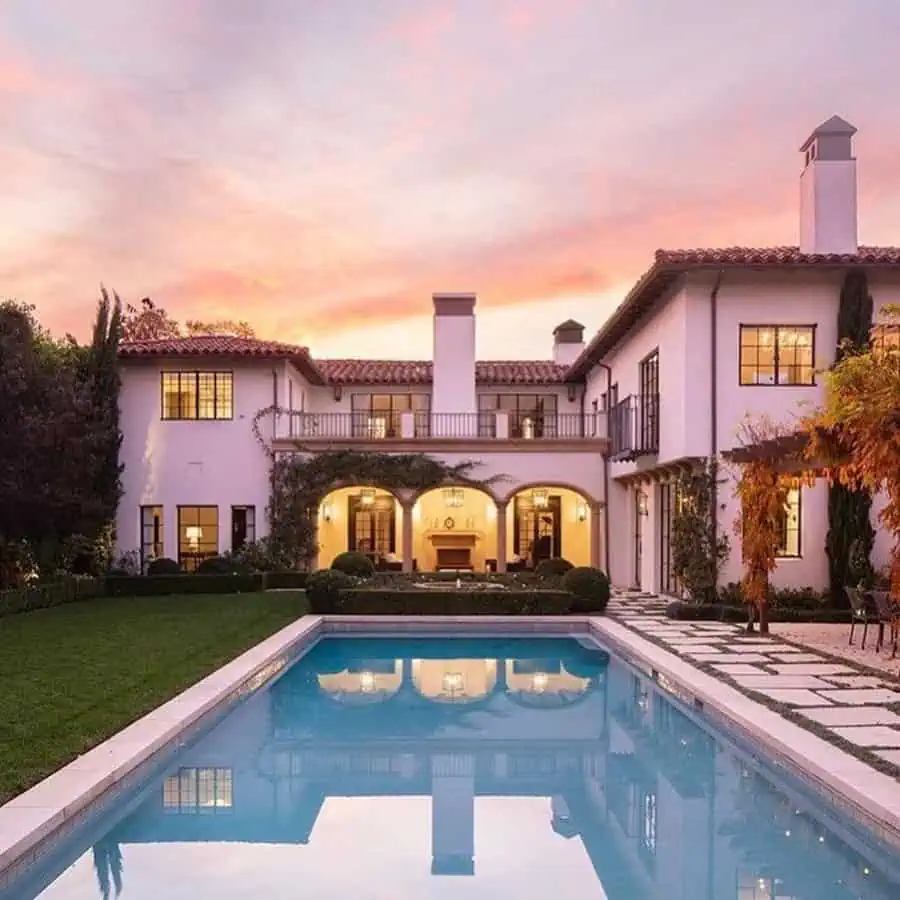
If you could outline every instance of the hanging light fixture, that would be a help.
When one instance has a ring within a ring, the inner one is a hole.
[[[445,506],[449,508],[459,508],[463,506],[464,498],[463,489],[450,487],[452,488],[446,488],[442,491]]]
[[[376,492],[374,488],[362,488],[359,495],[361,505],[370,506],[374,504]]]
[[[549,504],[548,490],[532,490],[532,503],[535,508],[547,508]]]

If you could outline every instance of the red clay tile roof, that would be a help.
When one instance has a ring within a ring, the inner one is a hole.
[[[639,280],[569,369],[566,381],[578,381],[636,325],[643,315],[682,274],[690,270],[735,268],[754,269],[802,268],[843,269],[857,266],[868,267],[900,267],[900,247],[859,247],[857,254],[804,254],[794,245],[768,248],[750,248],[742,247],[677,250],[657,250],[652,265]]]
[[[429,361],[398,361],[355,359],[312,359],[307,348],[273,341],[227,336],[195,336],[181,338],[121,343],[119,357],[130,359],[154,357],[291,360],[314,384],[399,385],[431,384],[433,364]],[[476,363],[476,383],[483,385],[533,385],[563,383],[567,369],[550,361],[483,361]]]
[[[319,359],[314,362],[325,373],[329,383],[381,385],[396,384],[430,384],[432,380],[432,363],[428,361],[398,361],[343,359]],[[478,361],[476,365],[476,383],[480,385],[531,385],[561,383],[564,379],[567,369],[550,361]]]
[[[189,337],[142,341],[124,342],[119,346],[119,356],[128,359],[155,357],[289,360],[315,384],[325,384],[325,378],[310,357],[308,348],[279,342],[231,336],[202,335]]]

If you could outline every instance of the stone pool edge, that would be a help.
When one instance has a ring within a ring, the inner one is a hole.
[[[77,823],[100,797],[150,760],[206,716],[262,686],[296,658],[297,652],[327,634],[396,636],[451,634],[511,636],[516,635],[586,635],[622,654],[627,662],[668,678],[707,711],[748,735],[776,760],[786,760],[821,791],[861,814],[866,825],[900,850],[900,783],[704,672],[612,619],[586,616],[550,617],[471,616],[467,617],[351,616],[305,616],[265,640],[29,789],[0,807],[0,888],[43,854],[43,850],[64,827]]]
[[[304,616],[270,636],[220,668],[99,744],[0,807],[0,890],[42,854],[43,849],[62,829],[84,817],[91,806],[107,791],[146,763],[194,725],[220,708],[259,688],[292,661],[292,654],[308,643],[313,643],[325,633],[324,617]]]
[[[687,692],[703,711],[758,742],[760,751],[810,782],[812,787],[861,821],[871,831],[900,851],[900,782],[757,701],[750,698],[734,687],[700,670],[688,661],[648,640],[623,624],[608,618],[591,618],[590,635],[623,656],[626,661],[648,668],[655,677],[662,675]]]

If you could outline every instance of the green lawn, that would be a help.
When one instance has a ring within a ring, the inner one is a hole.
[[[30,786],[303,614],[306,604],[301,591],[258,594],[98,599],[0,618],[0,804]]]

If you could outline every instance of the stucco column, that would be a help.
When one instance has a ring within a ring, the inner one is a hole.
[[[410,502],[402,502],[402,571],[410,574],[413,570],[413,509],[414,503]]]
[[[507,514],[508,502],[496,502],[496,549],[497,573],[505,573],[507,562]]]
[[[603,535],[603,505],[597,502],[591,503],[590,528],[590,563],[592,567],[598,568],[602,568],[603,562],[603,552],[602,554],[604,536]]]

